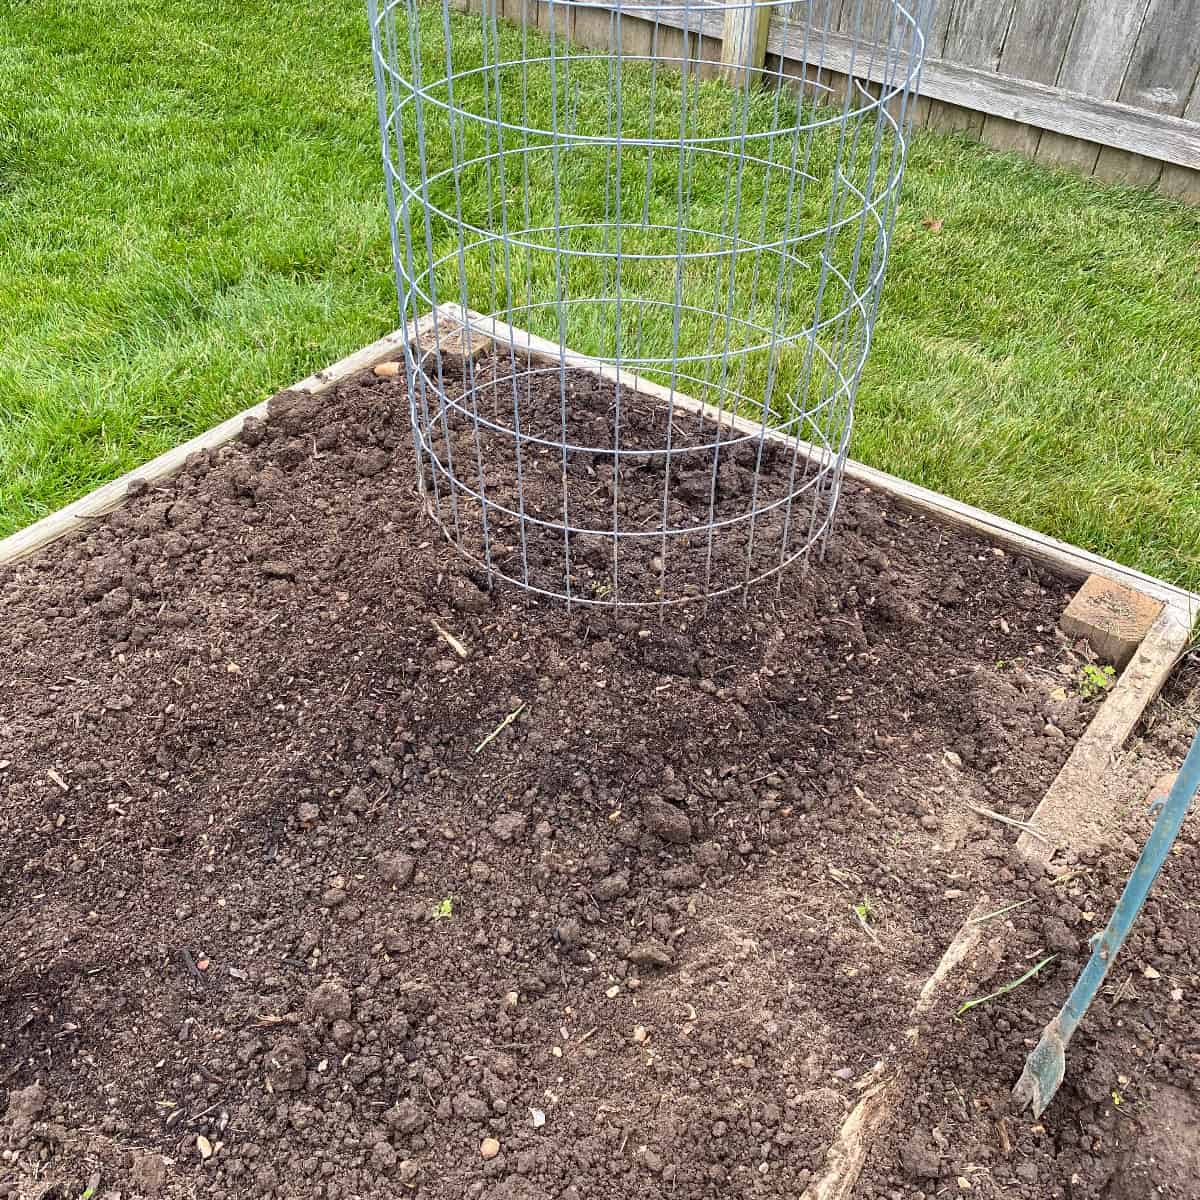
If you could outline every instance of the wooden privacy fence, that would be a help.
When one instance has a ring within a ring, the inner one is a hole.
[[[1200,0],[934,0],[915,122],[943,130],[962,130],[998,148],[1017,150],[1047,164],[1067,166],[1104,180],[1157,187],[1166,194],[1200,203]],[[829,13],[828,34],[804,50],[786,21],[738,12],[722,13],[720,3],[698,1],[657,9],[659,55],[679,60],[680,54],[727,62],[731,72],[759,67],[813,78],[805,63],[823,63],[821,82],[843,95],[851,63],[849,38],[861,0],[799,0]],[[548,29],[553,18],[558,33],[588,47],[609,47],[616,4],[551,4],[544,0],[482,0],[496,3],[503,18]],[[621,16],[622,45],[650,41],[651,22],[628,14]],[[478,9],[481,0],[455,0],[456,6]]]

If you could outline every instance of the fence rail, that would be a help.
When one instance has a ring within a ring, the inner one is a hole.
[[[927,36],[927,56],[913,120],[943,130],[962,130],[996,147],[1017,150],[1048,164],[1064,165],[1105,180],[1157,187],[1164,193],[1200,204],[1200,0],[936,0]],[[852,68],[860,85],[873,83],[852,65],[848,36],[861,0],[800,0],[829,10],[828,31],[819,44],[795,45],[785,21],[773,19],[763,32],[747,28],[745,11],[723,14],[719,3],[700,1],[656,8],[659,54],[678,58],[681,52],[728,64],[727,73],[756,66],[818,80],[843,95]],[[583,6],[538,0],[494,0],[504,18],[548,28],[553,18],[558,33],[595,49],[609,46],[614,20],[619,19],[624,45],[640,35],[650,47],[652,22],[620,11],[620,0]],[[480,0],[461,0],[462,7],[478,8]]]

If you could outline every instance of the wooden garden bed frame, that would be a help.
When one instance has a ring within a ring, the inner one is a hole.
[[[1080,831],[1117,820],[1117,801],[1100,786],[1106,772],[1187,647],[1200,612],[1200,596],[960,502],[851,460],[846,463],[845,476],[887,495],[905,507],[983,537],[1007,551],[1022,554],[1077,582],[1097,574],[1160,601],[1163,608],[1029,820],[1044,837],[1021,834],[1017,849],[1031,859],[1047,861],[1058,851],[1080,848]],[[911,1080],[918,1027],[953,976],[961,982],[982,942],[986,927],[975,919],[989,911],[991,898],[981,897],[922,989],[911,1015],[907,1052],[899,1063],[876,1065],[874,1077],[829,1148],[824,1172],[808,1186],[801,1200],[843,1200],[851,1194],[875,1134],[884,1127]],[[266,400],[161,455],[0,542],[0,565],[18,562],[123,505],[134,480],[153,485],[178,473],[192,454],[215,449],[236,439],[248,418],[267,418]],[[534,360],[560,361],[557,344],[452,305],[446,305],[293,385],[291,390],[318,396],[365,369],[402,357],[405,341],[427,342],[439,320],[456,330],[468,325],[473,334]],[[592,358],[569,351],[566,364],[721,421],[742,432],[756,434],[761,427]],[[768,431],[767,435],[793,447],[794,439]],[[826,453],[801,441],[803,454]]]

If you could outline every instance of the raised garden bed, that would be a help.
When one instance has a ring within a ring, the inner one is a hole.
[[[1161,684],[1186,638],[1190,597],[1140,577],[1163,611],[1110,694],[1078,686],[1086,656],[1057,632],[1057,621],[1083,575],[1120,569],[853,466],[829,557],[799,577],[712,605],[630,616],[533,602],[514,590],[490,591],[421,512],[402,381],[369,369],[398,353],[397,334],[1,545],[0,604],[9,681],[0,715],[5,961],[0,970],[0,1079],[9,1091],[0,1184],[11,1195],[79,1195],[98,1170],[99,1194],[492,1197],[847,1195],[869,1152],[882,1196],[905,1169],[904,1100],[930,1044],[929,1028],[988,975],[979,967],[1002,936],[1061,939],[1062,912],[1041,901],[1046,872],[1071,869],[1087,835],[1117,822],[1119,796],[1100,812],[1086,788]],[[1000,1196],[1048,1195],[1003,1161],[990,1170]],[[581,391],[603,406],[610,370],[580,358]],[[970,922],[1013,897],[1035,899],[1015,918]],[[1038,827],[1024,838],[982,809]],[[524,355],[547,350],[520,334]]]

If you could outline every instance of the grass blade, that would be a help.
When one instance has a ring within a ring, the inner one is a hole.
[[[1005,984],[995,991],[985,996],[969,1000],[963,1003],[955,1014],[957,1018],[970,1009],[989,1002],[1014,990],[1035,976],[1049,963],[1055,959],[1058,955],[1050,955],[1043,959],[1020,977]]]
[[[972,919],[967,922],[972,925],[982,924],[997,917],[1025,906],[1034,901],[1030,898],[1003,906],[988,913]]]

